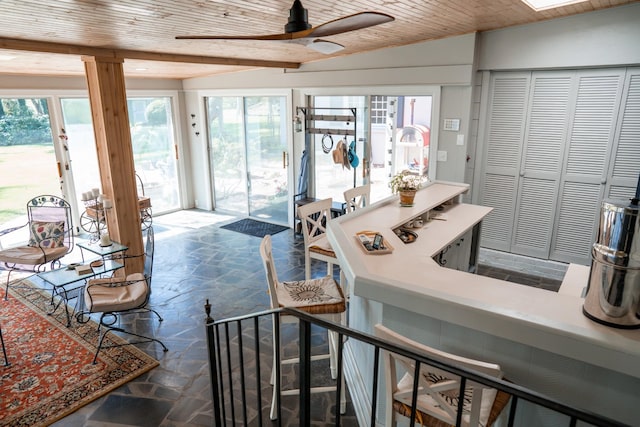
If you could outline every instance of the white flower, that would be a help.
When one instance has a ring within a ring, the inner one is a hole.
[[[413,173],[408,170],[404,170],[392,177],[389,186],[394,194],[400,191],[409,190],[418,190],[421,186],[425,178],[425,177],[418,175]]]

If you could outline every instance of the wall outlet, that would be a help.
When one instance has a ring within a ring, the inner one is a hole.
[[[447,160],[447,151],[442,150],[438,150],[437,155],[437,160],[439,161],[446,162]]]

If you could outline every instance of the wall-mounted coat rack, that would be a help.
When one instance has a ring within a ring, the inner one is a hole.
[[[302,112],[305,117],[306,132],[310,134],[331,135],[338,135],[355,136],[356,134],[356,108],[333,108],[329,107],[319,108],[296,107],[296,113]],[[325,128],[319,128],[314,125],[316,121],[331,122],[342,122],[348,125],[349,129]],[[351,114],[323,114],[322,111],[344,111]]]
[[[296,115],[302,113],[305,117],[305,126],[307,134],[323,135],[328,136],[336,135],[345,137],[350,136],[356,141],[357,117],[357,108],[353,107],[320,107],[316,108],[296,107]],[[339,123],[343,123],[347,126],[342,128],[332,127],[317,127],[315,122],[328,122],[328,125],[336,125]],[[353,171],[353,186],[355,187],[357,182],[356,167],[352,167]]]

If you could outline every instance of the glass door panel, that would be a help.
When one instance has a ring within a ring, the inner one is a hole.
[[[312,142],[315,198],[319,199],[332,198],[334,202],[344,203],[344,190],[365,184],[362,169],[365,163],[361,160],[367,157],[365,126],[366,121],[365,114],[366,96],[314,96],[312,100],[313,107],[318,114],[330,115],[351,115],[350,109],[356,109],[356,137],[340,135],[340,129],[353,129],[353,123],[342,123],[316,120],[314,126],[321,129],[338,129],[335,135],[312,134]],[[349,147],[354,140],[359,163],[358,167],[348,169],[334,162],[332,153],[341,139]]]
[[[214,201],[215,209],[239,213],[244,215],[248,215],[248,200],[243,120],[244,114],[244,105],[242,97],[208,97],[207,102],[209,133],[211,148],[212,175],[214,187]]]
[[[389,178],[399,172],[406,169],[418,175],[429,176],[430,136],[433,97],[429,95],[423,96],[371,96],[370,104],[372,117],[371,132],[371,148],[372,160],[370,177],[371,181],[371,201],[376,201],[391,195],[388,185]]]
[[[285,154],[287,147],[286,97],[207,97],[208,130],[210,140],[215,209],[258,218],[271,222],[286,224],[288,211],[288,185]]]
[[[174,140],[171,97],[128,98],[128,107],[135,169],[142,182],[138,189],[139,195],[150,197],[154,214],[175,210],[180,207],[177,174],[176,150]],[[63,98],[61,102],[64,123],[70,155],[78,206],[84,208],[81,198],[82,193],[94,188],[101,188],[101,184],[89,100],[88,98]]]
[[[145,196],[150,198],[154,213],[166,212],[180,208],[177,163],[177,149],[174,139],[174,133],[172,105],[170,97],[148,97],[142,98],[134,97],[127,100],[128,105],[135,170],[141,181],[138,190],[140,197]]]
[[[57,164],[47,102],[45,98],[0,98],[0,198],[2,202],[0,206],[0,228],[8,228],[26,223],[26,204],[33,197],[44,194],[61,195],[60,181],[57,169]]]
[[[60,100],[62,108],[63,121],[67,139],[67,145],[69,149],[73,179],[75,186],[74,193],[79,206],[82,210],[84,206],[81,202],[82,194],[93,188],[100,188],[101,186],[90,107],[88,98],[66,98]]]
[[[245,102],[245,120],[248,176],[249,180],[248,193],[249,215],[264,219],[270,222],[287,223],[288,196],[286,160],[285,155],[287,149],[286,136],[286,123],[284,119],[286,110],[286,99],[282,97],[246,97]]]

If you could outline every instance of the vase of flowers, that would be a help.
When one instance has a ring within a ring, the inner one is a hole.
[[[411,172],[408,170],[404,170],[393,176],[389,184],[389,186],[394,194],[399,194],[401,206],[413,206],[416,191],[422,186],[423,181],[423,177]]]

